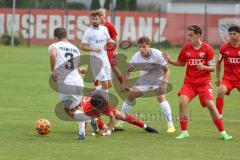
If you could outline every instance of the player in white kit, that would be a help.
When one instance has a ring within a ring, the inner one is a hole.
[[[121,87],[122,91],[129,91],[127,98],[123,103],[121,111],[123,114],[127,114],[135,99],[143,95],[146,91],[154,90],[157,98],[160,104],[163,114],[167,121],[168,127],[167,132],[175,132],[175,129],[173,123],[171,109],[165,95],[167,86],[167,83],[169,75],[169,71],[167,67],[167,63],[163,57],[162,52],[156,49],[150,47],[151,43],[149,38],[144,36],[138,39],[138,43],[139,51],[132,58],[130,62],[127,70],[123,76],[123,82]],[[127,85],[127,81],[129,77],[131,72],[136,68],[140,68],[140,75],[137,81],[133,87],[128,89]],[[116,127],[122,127],[123,121],[119,121]]]
[[[82,118],[83,112],[76,107],[80,104],[82,99],[82,95],[84,87],[83,81],[80,73],[85,73],[87,68],[80,67],[80,53],[77,47],[67,41],[67,36],[65,28],[56,28],[54,31],[54,36],[57,42],[50,45],[48,49],[50,56],[50,65],[52,74],[51,75],[52,79],[56,82],[58,88],[59,96],[59,100],[61,105],[69,116],[73,117],[78,123],[79,129],[79,135],[80,139],[85,139],[85,133],[84,129],[85,123]]]
[[[108,58],[106,50],[106,44],[109,43],[115,43],[110,37],[110,36],[106,27],[101,25],[100,24],[101,20],[100,19],[100,13],[96,11],[91,13],[90,18],[91,22],[91,26],[85,31],[80,46],[81,49],[85,51],[90,51],[91,53],[90,62],[94,80],[98,80],[101,84],[101,88],[97,88],[98,90],[102,90],[102,93],[104,97],[108,99],[108,89],[112,86],[112,82],[111,67]]]

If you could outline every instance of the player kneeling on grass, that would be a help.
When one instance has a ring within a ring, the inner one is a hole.
[[[98,126],[100,129],[100,134],[105,135],[110,135],[113,130],[114,130],[114,123],[115,119],[125,121],[129,123],[144,129],[146,131],[150,133],[160,133],[155,129],[150,127],[143,122],[141,121],[136,119],[133,115],[127,114],[123,114],[118,110],[112,107],[106,99],[102,96],[98,94],[96,94],[91,96],[87,96],[83,98],[81,103],[77,106],[79,113],[77,117],[75,115],[75,119],[79,120],[83,120],[83,122],[89,120],[93,118],[98,118]],[[108,125],[104,125],[99,117],[103,114],[109,117],[110,118],[109,123]],[[82,140],[86,138],[85,130],[85,126],[82,126],[81,131],[82,129],[82,133],[79,135],[79,139]]]

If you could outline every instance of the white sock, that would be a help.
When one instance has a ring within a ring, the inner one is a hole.
[[[83,120],[82,114],[83,116],[83,112],[79,110],[76,110],[74,114],[74,118],[77,122],[79,130],[79,135],[81,135],[85,134],[85,121],[81,121]]]
[[[160,104],[161,110],[162,108],[162,112],[167,121],[168,126],[173,125],[173,121],[172,116],[171,109],[169,104],[168,101],[164,100],[166,101],[161,102]]]
[[[108,90],[102,90],[102,95],[108,102],[109,100],[109,95]]]
[[[134,102],[131,102],[126,99],[123,103],[121,110],[121,113],[125,115],[125,113],[126,115],[131,107],[132,107],[133,103]],[[119,122],[123,123],[124,121],[119,120]]]

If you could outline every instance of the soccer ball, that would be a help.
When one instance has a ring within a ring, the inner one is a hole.
[[[49,133],[51,130],[51,125],[49,121],[45,119],[40,119],[38,120],[37,120],[35,125],[37,133],[41,135],[45,135]]]

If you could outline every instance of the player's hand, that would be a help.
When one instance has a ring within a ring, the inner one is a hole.
[[[123,82],[120,89],[121,89],[122,92],[128,91],[129,90],[125,82]]]
[[[110,40],[109,38],[108,43],[115,44],[115,41],[111,39]]]
[[[215,82],[216,86],[219,86],[220,84],[220,78],[217,77]]]
[[[51,77],[54,82],[55,80],[56,82],[57,78],[55,71],[54,70],[51,74]]]
[[[201,64],[198,64],[197,67],[198,70],[204,70],[205,69],[205,65]]]
[[[87,68],[83,67],[78,67],[78,69],[79,73],[84,74],[86,74],[88,70]]]

